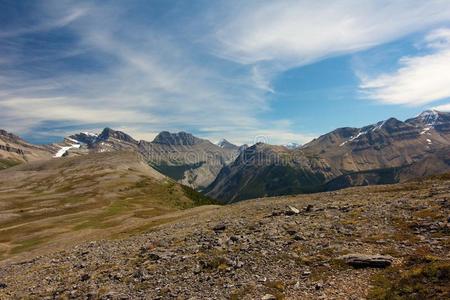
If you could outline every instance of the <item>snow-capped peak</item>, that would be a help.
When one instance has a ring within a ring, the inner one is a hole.
[[[218,147],[222,147],[227,143],[229,142],[227,140],[222,138],[222,139],[217,142],[216,145],[220,146]]]
[[[429,110],[427,110],[421,113],[418,117],[422,119],[423,120],[425,124],[430,125],[435,125],[435,124],[439,118],[439,113],[437,110],[433,109]]]
[[[295,149],[301,147],[301,144],[295,143],[296,142],[292,142],[288,143],[284,145],[283,146],[289,149]]]
[[[98,134],[89,132],[81,132],[84,134],[88,136],[97,137],[98,137]]]
[[[215,144],[222,148],[229,147],[236,147],[236,146],[225,139],[221,139],[220,141]]]

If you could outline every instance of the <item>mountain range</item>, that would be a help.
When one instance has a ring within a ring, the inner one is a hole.
[[[232,163],[223,168],[215,180],[206,190],[207,195],[225,202],[232,202],[252,198],[333,190],[352,186],[400,182],[408,179],[441,173],[450,170],[450,114],[431,110],[403,122],[393,118],[360,128],[340,128],[317,138],[299,148],[289,149],[285,147],[262,144],[256,144],[246,150]]]
[[[223,139],[216,144],[186,132],[172,133],[165,131],[158,134],[153,141],[136,140],[126,133],[108,128],[99,133],[82,132],[68,136],[60,143],[40,146],[31,144],[4,130],[0,131],[0,168],[6,168],[20,163],[66,156],[74,156],[116,151],[129,151],[139,153],[150,166],[159,172],[183,184],[200,191],[213,198],[226,203],[252,198],[333,190],[353,186],[400,182],[413,178],[442,173],[450,169],[450,113],[428,110],[416,117],[403,121],[393,118],[360,128],[344,127],[325,134],[302,146],[293,143],[283,146],[258,143],[251,146],[237,146]]]
[[[450,113],[427,111],[403,122],[393,118],[360,128],[339,128],[301,146],[257,144],[238,146],[224,140],[216,144],[184,132],[175,133],[161,132],[150,142],[136,139],[123,132],[107,128],[98,133],[82,132],[65,137],[60,142],[46,145],[33,145],[6,131],[0,131],[0,234],[0,299],[7,299],[142,299],[204,299],[344,299],[350,294],[362,299],[394,299],[400,290],[407,299],[447,299],[450,294],[448,276],[450,268],[448,257],[450,162]],[[219,205],[239,201],[233,205]]]

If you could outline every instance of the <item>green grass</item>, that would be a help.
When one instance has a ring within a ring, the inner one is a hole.
[[[397,267],[392,267],[383,272],[376,275],[372,278],[373,287],[369,293],[368,299],[375,300],[390,299],[394,300],[413,299],[450,299],[450,261],[446,260],[435,260],[425,257],[415,257],[409,259],[405,266]]]
[[[217,201],[201,193],[196,191],[188,186],[182,185],[182,188],[185,196],[191,200],[192,200],[192,204],[190,205],[191,207],[203,205],[219,205],[221,204]]]
[[[21,162],[14,160],[12,160],[0,158],[0,170],[12,167],[21,163]]]
[[[14,247],[10,252],[10,254],[15,254],[29,250],[30,250],[43,243],[47,241],[49,239],[45,237],[36,237],[34,238],[28,239],[21,242],[19,246]]]
[[[147,231],[154,227],[169,221],[169,217],[163,220],[153,220],[151,219],[172,212],[201,205],[217,204],[215,201],[195,191],[172,180],[160,181],[133,170],[114,172],[108,169],[101,170],[93,174],[94,170],[90,169],[89,173],[83,172],[64,174],[58,172],[50,173],[46,176],[25,184],[18,182],[9,184],[19,192],[5,194],[3,201],[7,201],[5,209],[19,215],[15,218],[3,221],[0,226],[3,230],[0,236],[0,241],[12,247],[0,253],[2,259],[9,256],[41,247],[45,243],[57,240],[78,231],[80,236],[84,235],[83,230],[93,229],[106,231],[102,238],[106,238],[118,236],[123,237],[136,233]],[[57,179],[63,177],[63,181]]]

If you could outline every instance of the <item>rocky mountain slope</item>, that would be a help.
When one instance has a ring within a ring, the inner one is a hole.
[[[30,251],[40,253],[71,245],[87,239],[104,238],[130,234],[167,221],[166,214],[203,204],[208,204],[212,201],[189,188],[181,185],[161,174],[149,166],[142,156],[135,152],[114,151],[39,161],[23,164],[0,171],[0,260],[23,254],[30,255]]]
[[[4,130],[0,130],[0,170],[23,162],[40,160],[41,159],[47,159],[51,158],[52,154],[50,150],[44,147],[35,145],[28,143],[17,136]]]
[[[0,130],[0,170],[23,162],[41,160],[66,156],[77,156],[92,153],[99,153],[117,151],[131,151],[139,153],[147,159],[148,163],[161,172],[183,184],[198,190],[202,190],[210,184],[225,165],[233,161],[246,146],[239,147],[224,140],[222,144],[216,145],[205,139],[198,138],[186,132],[172,133],[165,131],[161,132],[152,142],[141,140],[136,140],[126,133],[109,128],[105,128],[100,134],[83,132],[67,136],[62,142],[40,146],[29,144],[18,137],[5,131]]]
[[[450,223],[450,176],[395,185],[360,187],[332,192],[244,201],[233,205],[207,208],[189,216],[178,216],[168,223],[157,227],[145,234],[117,241],[93,241],[56,253],[3,264],[0,268],[0,299],[7,299],[230,299],[448,299],[450,295]]]
[[[209,195],[224,202],[229,202],[258,197],[321,191],[351,186],[384,183],[394,183],[410,178],[450,171],[449,149],[450,145],[450,114],[436,111],[427,111],[416,117],[403,122],[393,118],[361,128],[340,128],[321,136],[298,149],[289,149],[285,147],[257,144],[244,151],[235,162],[223,168],[217,178],[206,190]]]
[[[151,143],[141,141],[139,145],[139,150],[151,163],[156,169],[172,178],[173,178],[184,184],[196,189],[202,189],[209,185],[216,177],[222,167],[234,160],[238,153],[237,149],[227,147],[223,148],[216,145],[207,140],[194,137],[190,134],[182,132],[178,133],[161,132]]]
[[[218,146],[207,140],[198,138],[186,132],[172,133],[164,131],[157,135],[151,143],[143,140],[137,141],[130,136],[123,132],[106,128],[99,134],[80,133],[68,137],[82,144],[81,150],[85,147],[92,152],[105,152],[121,150],[135,151],[139,153],[155,168],[162,173],[182,183],[195,189],[202,189],[209,185],[216,177],[223,166],[234,160],[239,151],[239,147],[230,144],[225,147]]]
[[[225,139],[221,139],[217,144],[219,147],[236,151],[239,150],[240,147],[234,144],[233,144]]]

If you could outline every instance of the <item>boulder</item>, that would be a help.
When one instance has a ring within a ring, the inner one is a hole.
[[[287,206],[288,210],[286,211],[286,215],[290,215],[299,214],[300,212],[300,210],[295,207],[289,205]]]
[[[213,227],[213,229],[215,232],[221,231],[224,231],[226,229],[226,225],[222,223],[218,224]]]
[[[338,259],[343,261],[347,264],[355,268],[385,268],[391,265],[393,260],[393,257],[386,255],[376,255],[356,254],[349,254],[338,257]]]

